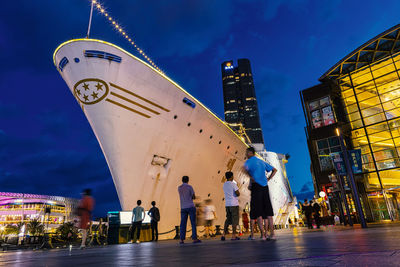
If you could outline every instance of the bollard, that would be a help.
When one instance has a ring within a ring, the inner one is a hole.
[[[175,234],[174,240],[180,239],[180,227],[179,226],[175,226],[176,236]]]

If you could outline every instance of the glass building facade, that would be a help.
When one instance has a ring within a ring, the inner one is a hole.
[[[351,149],[360,149],[362,154],[362,173],[355,176],[358,182],[362,186],[363,204],[364,210],[368,207],[373,221],[386,220],[399,220],[400,196],[400,79],[400,25],[396,25],[361,46],[336,64],[320,78],[320,82],[334,84],[335,89],[332,94],[340,98],[341,105],[333,107],[333,113],[340,113],[344,114],[343,120],[333,121],[335,127],[340,127],[343,131],[347,145]],[[314,129],[325,126],[325,120],[323,116],[323,109],[315,107],[318,114],[313,115],[315,105],[310,102],[304,103],[306,116],[311,118],[310,126]],[[321,157],[331,151],[333,141],[327,139],[315,140],[321,167],[330,170],[329,159]],[[330,113],[327,109],[325,113]],[[329,118],[328,123],[332,123]]]

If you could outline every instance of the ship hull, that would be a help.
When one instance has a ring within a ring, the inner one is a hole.
[[[245,160],[246,144],[222,121],[198,101],[173,81],[144,62],[118,47],[103,41],[88,39],[78,39],[65,42],[57,48],[54,54],[54,63],[81,107],[91,126],[104,154],[112,176],[121,205],[123,210],[130,210],[136,206],[136,201],[140,199],[145,209],[149,210],[151,201],[156,201],[161,213],[159,228],[161,233],[173,230],[180,223],[180,206],[177,188],[181,183],[182,176],[187,175],[199,201],[211,198],[216,208],[217,217],[215,224],[223,225],[225,214],[225,205],[222,187],[225,181],[224,176],[225,171],[232,171],[241,193],[239,200],[241,209],[248,207],[251,194],[247,188],[249,177],[241,170]],[[273,201],[274,209],[279,208],[280,202]],[[160,238],[169,238],[175,234],[171,233]],[[279,195],[273,198],[280,199]]]

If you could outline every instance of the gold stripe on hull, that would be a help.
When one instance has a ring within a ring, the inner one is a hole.
[[[130,103],[138,106],[153,113],[157,115],[161,114],[160,113],[154,110],[147,107],[136,102],[125,97],[113,92],[110,93],[110,94],[126,101]]]
[[[167,112],[169,112],[171,111],[167,109],[147,99],[132,92],[119,86],[112,83],[110,83],[111,86],[122,91],[127,93],[140,99],[150,104],[163,110]]]
[[[118,106],[130,111],[138,114],[142,116],[148,118],[152,118],[149,115],[142,113],[136,110],[126,106],[122,104],[108,98],[104,101],[106,101]]]

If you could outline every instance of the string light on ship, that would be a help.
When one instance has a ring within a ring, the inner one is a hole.
[[[117,21],[110,16],[110,15],[100,3],[96,0],[92,0],[92,3],[95,8],[99,11],[99,13],[105,17],[116,31],[120,33],[129,43],[129,44],[133,46],[142,57],[153,67],[158,71],[163,74],[164,74],[161,70],[150,58],[143,50],[139,48],[133,40],[123,29],[117,22]]]

